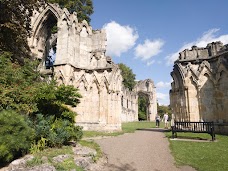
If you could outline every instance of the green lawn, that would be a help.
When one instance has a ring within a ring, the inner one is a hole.
[[[131,133],[138,129],[154,128],[156,127],[155,124],[155,122],[151,122],[141,121],[139,122],[133,122],[123,123],[122,125],[122,129],[124,133]]]
[[[83,131],[83,137],[85,138],[89,137],[106,136],[116,136],[126,133],[132,133],[136,130],[138,129],[155,128],[155,122],[151,122],[141,121],[139,122],[134,122],[122,123],[122,131],[120,132],[107,133],[105,132],[89,131]],[[162,122],[161,126],[164,127],[164,125]]]
[[[177,165],[189,165],[193,167],[199,171],[227,171],[228,169],[228,136],[220,135],[216,135],[217,142],[204,142],[174,141],[170,140],[170,148],[175,159]],[[211,139],[211,136],[208,134],[185,133],[178,133],[178,137],[188,138],[192,137],[194,139],[196,138]],[[171,136],[171,132],[167,132],[166,134],[169,139]]]

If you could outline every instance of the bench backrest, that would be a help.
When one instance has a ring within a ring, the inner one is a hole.
[[[212,129],[214,129],[214,123],[212,122],[174,122],[174,128],[172,128],[176,131],[191,132],[203,132],[208,133],[212,132]]]

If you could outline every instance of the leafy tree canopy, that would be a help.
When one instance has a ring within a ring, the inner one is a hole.
[[[90,16],[93,12],[93,5],[92,0],[0,0],[0,52],[6,51],[12,53],[12,60],[17,61],[23,64],[25,58],[30,58],[29,54],[30,50],[27,42],[27,38],[31,31],[30,24],[30,18],[33,14],[33,10],[39,7],[45,3],[43,2],[59,3],[61,7],[66,7],[71,12],[76,11],[78,16],[79,21],[86,20],[90,22]]]
[[[158,103],[157,105],[157,109],[158,115],[162,116],[161,117],[161,119],[166,112],[169,116],[170,119],[171,117],[172,112],[170,106],[161,105],[161,107]]]
[[[53,109],[60,109],[56,106],[66,105],[75,106],[79,103],[79,99],[81,96],[73,86],[67,86],[63,85],[57,86],[56,82],[52,80],[49,84],[45,80],[41,81],[41,77],[39,73],[35,70],[37,65],[33,62],[26,60],[23,67],[16,63],[12,63],[10,59],[11,57],[10,53],[5,53],[0,56],[0,110],[7,109],[12,109],[24,114],[30,115],[33,113],[41,112],[41,113],[50,115],[58,113]]]
[[[89,23],[91,19],[90,20],[90,15],[93,14],[93,5],[92,0],[48,0],[48,2],[53,3],[58,3],[62,8],[64,7],[68,9],[71,13],[75,11],[76,13],[77,11],[77,15],[79,22],[85,20]]]
[[[118,64],[118,65],[121,70],[121,74],[123,78],[123,83],[126,88],[129,88],[129,90],[132,90],[136,84],[135,79],[135,75],[132,70],[132,69],[129,68],[129,67],[122,63]]]
[[[28,59],[29,55],[29,48],[27,42],[27,38],[29,34],[30,30],[30,18],[32,14],[34,9],[41,5],[44,0],[39,0],[39,4],[37,0],[0,0],[0,51],[5,51],[10,52],[13,54],[12,59],[20,62],[23,63],[23,58],[27,57]]]

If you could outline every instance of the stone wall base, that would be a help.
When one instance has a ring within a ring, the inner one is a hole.
[[[76,125],[81,126],[82,126],[84,131],[94,131],[109,132],[113,132],[122,131],[122,129],[121,124],[112,124],[100,123],[96,122],[98,123],[90,122],[77,122]]]
[[[221,134],[228,135],[228,123],[218,123],[220,124],[215,123],[215,133],[217,134]]]

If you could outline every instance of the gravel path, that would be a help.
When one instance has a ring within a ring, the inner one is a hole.
[[[163,132],[163,129],[143,129],[145,130],[140,130],[133,133],[126,134],[115,137],[108,138],[95,140],[101,147],[102,151],[107,155],[108,162],[101,171],[195,171],[193,168],[186,166],[178,168],[174,165],[174,159],[171,154],[169,148],[169,143]]]

